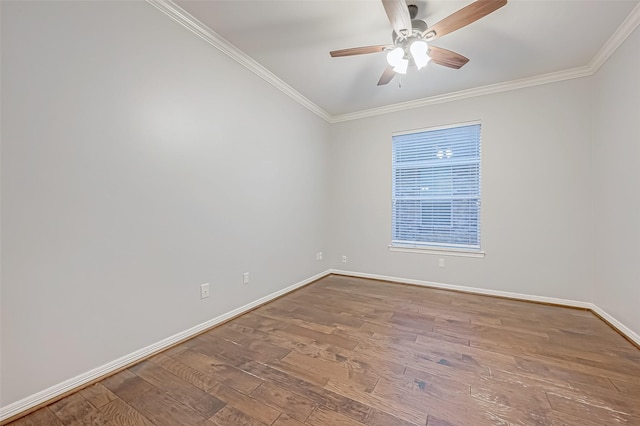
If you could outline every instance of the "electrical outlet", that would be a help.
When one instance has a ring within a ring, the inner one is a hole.
[[[342,257],[342,263],[347,263],[347,257],[348,256],[344,255]]]
[[[444,268],[445,266],[445,260],[444,258],[440,258],[439,261],[439,266],[440,268]]]
[[[201,299],[203,299],[208,298],[210,295],[210,285],[209,283],[205,283],[200,285],[200,291]]]
[[[322,260],[323,256],[323,253],[321,252],[317,252],[316,255],[316,260]]]
[[[243,284],[245,285],[249,284],[249,272],[245,272],[244,274],[243,272]]]

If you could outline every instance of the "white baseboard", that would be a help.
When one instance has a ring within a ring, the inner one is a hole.
[[[622,334],[630,340],[634,342],[640,348],[640,335],[635,332],[616,319],[605,311],[594,304],[592,310],[596,315],[600,317],[611,326],[615,328]]]
[[[592,309],[593,303],[573,300],[531,295],[526,294],[464,286],[454,285],[428,281],[395,277],[383,276],[381,275],[339,270],[331,270],[333,274],[389,281],[428,287],[465,292],[483,295],[496,296],[545,303],[563,305],[586,309]]]
[[[463,286],[427,281],[332,269],[320,273],[219,316],[169,337],[118,359],[58,384],[4,407],[0,407],[0,422],[10,418],[68,392],[79,388],[88,383],[148,357],[154,354],[197,335],[202,332],[290,292],[331,274],[388,281],[442,289],[462,291],[475,294],[504,297],[522,300],[555,304],[587,309],[592,311],[618,330],[630,340],[640,346],[640,336],[593,303],[567,299],[563,299]]]
[[[510,292],[447,284],[436,282],[388,276],[350,271],[332,269],[330,272],[335,275],[339,275],[373,279],[429,287],[450,290],[460,291],[482,295],[503,297],[521,300],[561,305],[591,310],[595,314],[603,319],[607,322],[620,333],[640,347],[640,336],[622,323],[593,303],[568,299],[563,299]]]
[[[0,422],[17,415],[34,407],[51,400],[65,393],[75,390],[92,381],[108,375],[113,372],[144,359],[154,354],[197,335],[206,330],[268,302],[330,274],[330,269],[249,303],[212,319],[176,334],[132,353],[46,389],[16,402],[0,408]]]

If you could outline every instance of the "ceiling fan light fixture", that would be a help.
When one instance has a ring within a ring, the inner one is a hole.
[[[411,43],[410,48],[410,52],[413,59],[418,69],[421,69],[425,67],[431,59],[428,54],[428,45],[426,41],[422,40],[416,40]]]
[[[401,47],[397,47],[387,53],[387,61],[390,66],[395,67],[399,65],[400,63],[404,58],[404,51]]]
[[[405,50],[401,47],[397,47],[387,53],[387,61],[396,73],[406,74],[409,63],[408,59],[405,58]]]
[[[397,73],[402,74],[406,74],[408,68],[409,62],[408,60],[403,58],[398,64],[394,66],[393,70]]]

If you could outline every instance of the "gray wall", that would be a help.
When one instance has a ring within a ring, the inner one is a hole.
[[[592,288],[591,176],[590,80],[579,79],[485,96],[338,124],[331,129],[331,185],[334,267],[351,271],[556,298],[590,301]],[[389,251],[391,224],[391,132],[463,122],[482,120],[482,182],[481,231],[483,259],[396,252]],[[340,263],[339,255],[347,255],[348,264]],[[438,260],[445,257],[445,268],[438,268]]]
[[[594,93],[595,125],[592,169],[594,185],[592,193],[594,209],[597,213],[594,227],[596,238],[593,261],[595,266],[595,289],[594,302],[609,314],[640,335],[640,187],[640,28],[636,29],[594,77]]]
[[[2,2],[2,342],[1,405],[6,405],[326,270],[329,261],[316,262],[315,253],[328,247],[326,170],[328,124],[144,2]],[[200,301],[199,284],[212,282],[211,298]],[[251,284],[242,286],[242,272],[250,271]]]

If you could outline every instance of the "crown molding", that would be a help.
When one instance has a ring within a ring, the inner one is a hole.
[[[640,24],[640,2],[586,66],[571,69],[459,91],[355,112],[337,115],[331,115],[261,65],[187,12],[171,0],[145,0],[150,4],[248,69],[303,106],[329,123],[335,123],[349,121],[454,101],[557,82],[590,76],[596,73],[599,69],[616,50]]]
[[[561,81],[589,76],[593,73],[588,66],[582,67],[515,80],[508,82],[498,83],[465,90],[453,92],[421,99],[389,105],[381,107],[344,114],[332,117],[331,123],[348,121],[401,111],[411,109],[448,102],[519,89]]]
[[[226,40],[172,1],[170,0],[145,0],[150,4],[225,54],[275,87],[298,103],[325,120],[331,122],[331,116],[325,111],[267,69]]]
[[[639,2],[629,15],[591,60],[588,65],[594,75],[599,69],[615,51],[631,34],[640,23],[640,4]]]
[[[355,120],[390,113],[469,98],[514,90],[594,75],[599,69],[615,51],[631,34],[640,23],[640,2],[586,66],[505,82],[480,87],[406,102],[339,115],[331,117],[330,122],[334,123]]]

